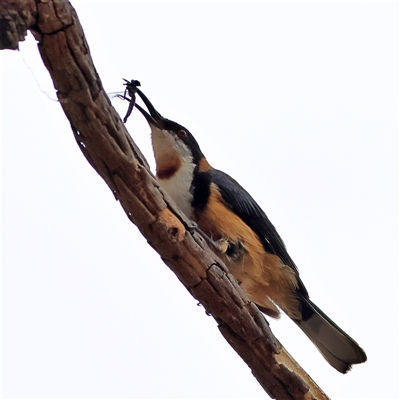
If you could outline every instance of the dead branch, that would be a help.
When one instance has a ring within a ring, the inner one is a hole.
[[[103,89],[102,84],[93,64],[85,37],[75,11],[69,2],[52,0],[1,0],[0,19],[0,49],[17,49],[19,41],[23,40],[29,29],[37,40],[41,57],[53,80],[61,106],[70,122],[77,144],[88,161],[108,185],[128,216],[192,295],[205,307],[206,311],[214,317],[223,336],[249,366],[253,374],[264,389],[272,397],[280,400],[291,399],[328,399],[325,395],[305,372],[291,357],[273,335],[266,321],[255,305],[251,303],[218,257],[209,249],[201,236],[188,230],[190,223],[178,209],[168,195],[160,189],[156,180],[149,170],[145,159],[131,138]]]

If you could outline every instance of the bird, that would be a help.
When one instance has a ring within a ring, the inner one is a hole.
[[[170,196],[184,214],[198,226],[199,230],[212,240],[231,273],[252,302],[266,315],[273,318],[280,318],[280,309],[284,311],[307,336],[330,365],[342,374],[349,371],[353,364],[360,364],[367,360],[366,352],[318,307],[311,301],[306,288],[300,277],[298,268],[290,256],[282,239],[264,211],[246,190],[235,180],[227,174],[211,166],[202,152],[198,143],[190,131],[183,126],[162,116],[140,89],[136,88],[136,92],[142,100],[148,111],[136,103],[135,106],[147,120],[151,130],[151,139],[156,165],[156,177],[160,185]]]

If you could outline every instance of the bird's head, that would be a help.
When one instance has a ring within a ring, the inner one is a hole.
[[[156,162],[157,176],[162,179],[167,179],[171,177],[186,163],[191,163],[198,167],[202,160],[206,160],[197,142],[189,130],[177,123],[161,116],[141,90],[137,89],[137,93],[146,105],[148,112],[138,104],[135,105],[139,111],[143,114],[150,126],[151,130],[152,145]]]

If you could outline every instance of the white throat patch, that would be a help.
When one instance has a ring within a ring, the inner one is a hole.
[[[190,149],[180,140],[172,134],[165,130],[162,130],[156,127],[152,127],[152,144],[158,170],[166,166],[170,165],[172,160],[179,160],[179,167],[175,173],[170,177],[163,179],[159,175],[158,180],[160,185],[172,198],[187,217],[192,218],[191,204],[193,196],[190,191],[195,166]]]
[[[190,191],[192,181],[193,177],[193,173],[195,166],[192,162],[192,157],[188,157],[183,163],[181,167],[174,176],[168,179],[158,179],[160,185],[172,198],[183,212],[188,218],[193,219],[191,205],[193,197]]]

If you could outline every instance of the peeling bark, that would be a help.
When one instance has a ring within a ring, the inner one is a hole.
[[[251,303],[220,259],[208,247],[205,241],[199,234],[191,232],[190,223],[165,192],[161,190],[156,180],[149,170],[146,160],[131,138],[105,92],[90,55],[90,51],[76,13],[69,2],[52,0],[1,0],[0,19],[0,49],[17,49],[19,41],[23,40],[29,29],[38,41],[38,47],[44,63],[52,78],[60,104],[70,122],[77,144],[90,164],[105,181],[131,221],[136,225],[152,247],[159,253],[162,259],[191,293],[215,319],[222,335],[248,365],[256,379],[270,396],[279,400],[292,399],[327,399],[327,397],[286,351],[272,333],[267,322],[255,305]]]

